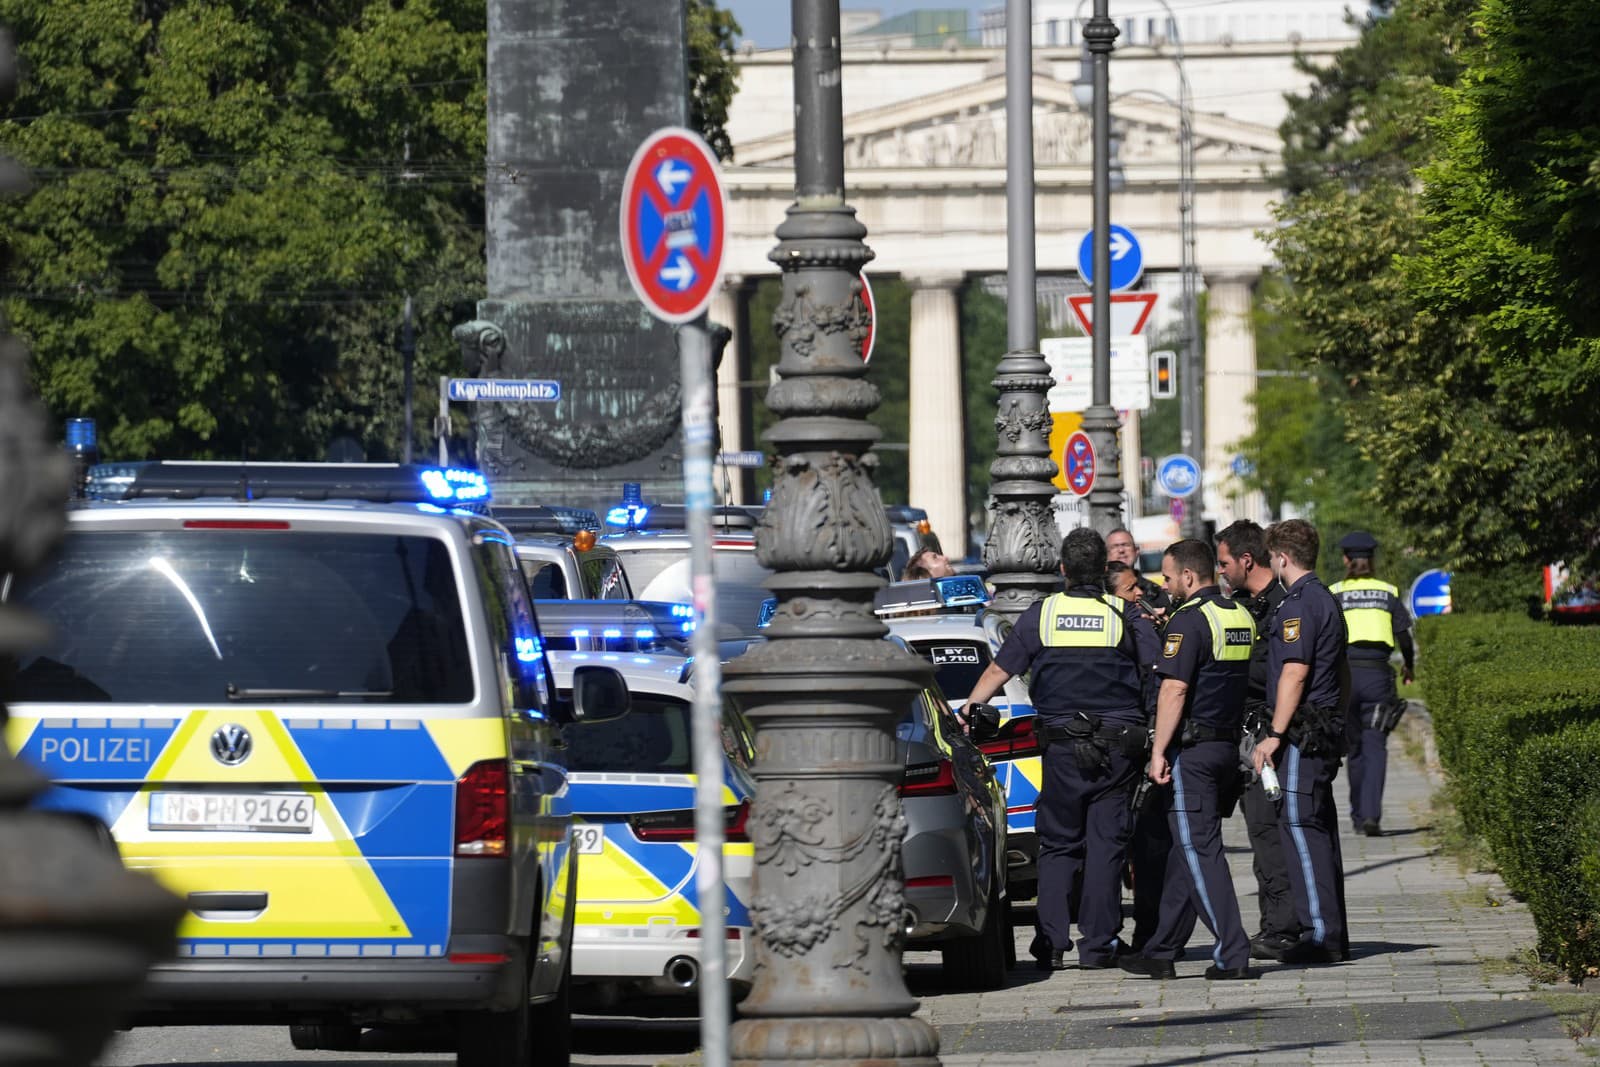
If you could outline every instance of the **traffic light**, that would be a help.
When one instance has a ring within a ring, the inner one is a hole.
[[[1166,399],[1176,397],[1176,353],[1171,351],[1158,351],[1151,354],[1151,396],[1155,399]]]

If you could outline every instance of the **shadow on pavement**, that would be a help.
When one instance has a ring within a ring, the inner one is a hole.
[[[1429,859],[1440,854],[1441,849],[1435,848],[1424,852],[1394,857],[1355,868],[1345,870],[1344,876],[1347,880],[1356,875],[1380,869],[1397,864],[1413,862],[1420,859]]]

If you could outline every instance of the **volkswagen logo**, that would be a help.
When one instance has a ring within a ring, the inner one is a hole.
[[[239,765],[250,757],[253,747],[251,735],[243,726],[231,723],[221,727],[214,732],[211,738],[211,749],[215,758],[222,764],[230,766]]]

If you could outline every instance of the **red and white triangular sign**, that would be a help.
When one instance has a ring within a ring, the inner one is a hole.
[[[1140,334],[1149,322],[1158,297],[1157,292],[1110,293],[1112,337],[1134,336]],[[1092,336],[1092,294],[1085,293],[1069,296],[1068,301],[1085,334]]]

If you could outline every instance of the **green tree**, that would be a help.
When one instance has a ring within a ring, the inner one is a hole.
[[[733,58],[733,43],[742,30],[731,12],[718,8],[714,0],[687,0],[686,20],[689,61],[690,126],[700,132],[720,160],[733,160],[733,147],[725,129],[730,105],[737,90],[738,71]]]

